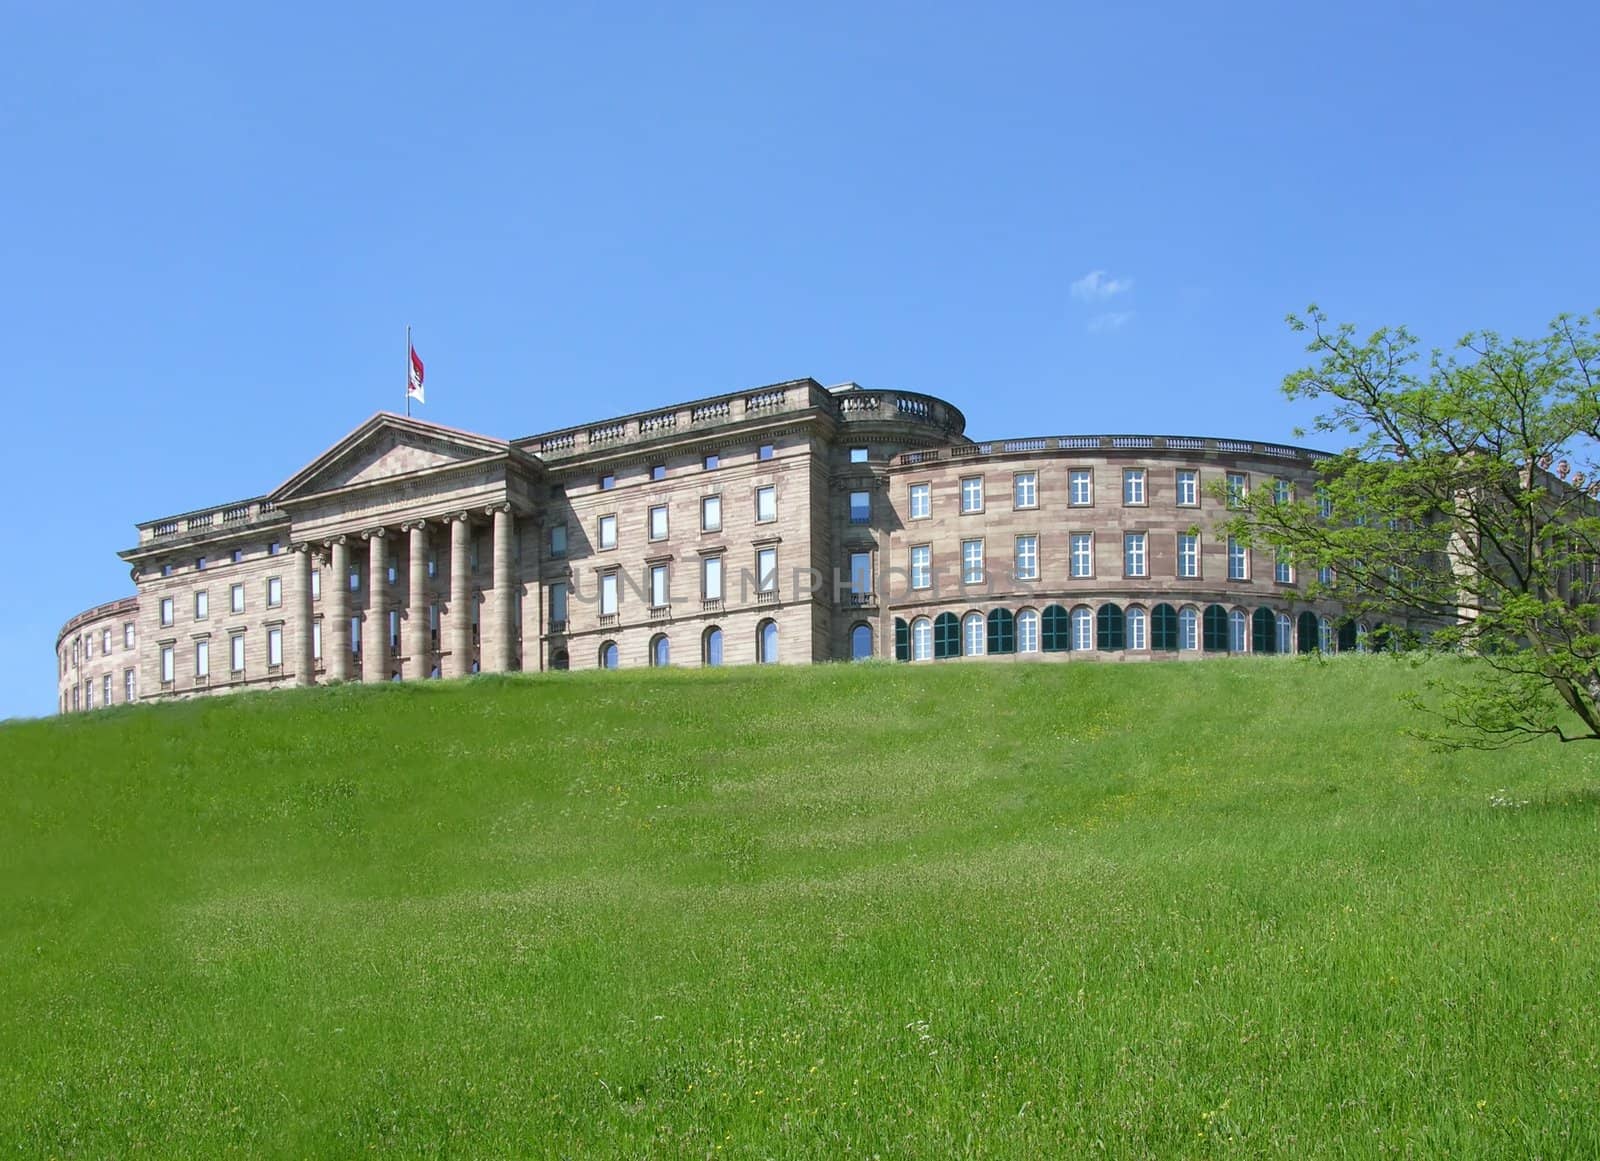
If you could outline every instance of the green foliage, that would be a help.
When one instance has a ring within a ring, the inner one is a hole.
[[[1290,326],[1307,335],[1316,363],[1287,376],[1282,389],[1290,400],[1310,400],[1325,408],[1313,428],[1355,440],[1344,452],[1321,462],[1315,494],[1284,499],[1263,488],[1242,501],[1228,531],[1293,559],[1303,576],[1332,575],[1310,586],[1308,595],[1340,602],[1349,617],[1405,618],[1402,644],[1435,652],[1472,651],[1486,661],[1468,680],[1435,680],[1432,696],[1416,702],[1434,716],[1421,733],[1441,746],[1498,748],[1543,737],[1600,741],[1600,598],[1596,565],[1600,558],[1600,474],[1594,459],[1600,424],[1600,347],[1589,317],[1562,316],[1538,339],[1504,339],[1491,332],[1470,333],[1452,351],[1423,353],[1405,328],[1379,330],[1361,341],[1350,324],[1334,326],[1313,306],[1304,318],[1291,316]]]
[[[935,664],[556,675],[241,696],[0,726],[0,1138],[16,1156],[1059,1157],[1097,1156],[1592,1156],[1600,1154],[1595,831],[1600,819],[1600,749],[1566,749],[1561,770],[1532,751],[1441,756],[1400,736],[1416,671],[1382,657],[1338,656],[1316,664],[1268,657],[1187,664]]]

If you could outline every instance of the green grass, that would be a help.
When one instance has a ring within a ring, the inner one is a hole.
[[[1139,665],[883,666],[572,675],[249,696],[0,726],[0,1156],[450,1154],[454,1155],[771,1157],[912,1156],[1600,1156],[1600,751],[1549,744],[1500,755],[1436,755],[1400,736],[1414,671],[1381,657]]]

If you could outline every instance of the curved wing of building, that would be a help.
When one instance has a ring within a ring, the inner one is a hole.
[[[956,406],[931,396],[801,379],[505,442],[385,412],[373,417],[268,494],[138,524],[138,544],[123,551],[138,592],[69,619],[57,640],[61,711],[235,690],[346,681],[408,680],[516,670],[804,662],[871,657],[1119,658],[1332,649],[1334,609],[1308,603],[1294,569],[1214,533],[1226,513],[1225,489],[1310,487],[1318,452],[1241,440],[1180,436],[1049,436],[974,443]]]

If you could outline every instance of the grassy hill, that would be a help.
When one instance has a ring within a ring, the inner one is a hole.
[[[1414,671],[1382,657],[1135,665],[949,665],[583,674],[249,696],[0,726],[0,1141],[7,1156],[410,1154],[693,1157],[1326,1155],[1595,1156],[1600,1148],[1600,751],[1550,744],[1501,755],[1436,755],[1401,737]]]

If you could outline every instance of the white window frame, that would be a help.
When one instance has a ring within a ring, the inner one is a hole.
[[[613,571],[601,574],[600,581],[600,607],[599,612],[601,616],[614,616],[618,614],[620,599],[619,573]]]
[[[282,581],[280,577],[269,577],[266,581],[266,607],[271,608],[280,608],[282,604]]]
[[[985,509],[983,475],[962,477],[960,481],[960,514],[969,514],[982,513]]]
[[[1094,574],[1094,534],[1090,532],[1074,532],[1069,534],[1069,576],[1076,579],[1092,578]]]
[[[1227,541],[1228,579],[1235,581],[1245,581],[1249,580],[1248,549],[1237,537],[1228,536]]]
[[[1142,607],[1133,607],[1125,610],[1125,649],[1142,651],[1147,649],[1148,616]]]
[[[910,547],[909,566],[909,584],[913,590],[923,590],[931,588],[931,545],[914,545]]]
[[[1192,606],[1186,605],[1178,610],[1178,642],[1179,650],[1185,652],[1197,652],[1200,648],[1200,628],[1201,616],[1199,610]]]
[[[1038,535],[1032,533],[1016,535],[1015,542],[1014,566],[1017,580],[1038,580],[1039,574]]]
[[[163,685],[172,685],[175,679],[175,646],[168,644],[161,646],[160,652],[161,680]]]
[[[775,522],[777,518],[776,485],[762,485],[755,488],[755,501],[756,523],[761,524]]]
[[[933,659],[933,628],[931,620],[926,617],[918,617],[913,620],[911,627],[911,661],[929,661]]]
[[[1199,482],[1200,474],[1198,469],[1181,468],[1176,470],[1175,481],[1176,496],[1175,503],[1181,507],[1199,507]]]
[[[267,630],[267,660],[269,668],[281,668],[283,661],[283,631],[281,626],[273,626]],[[399,615],[396,610],[393,616]]]
[[[195,611],[194,615],[196,620],[203,620],[208,619],[209,609],[209,590],[197,590],[194,595],[195,599],[194,606]]]
[[[1124,576],[1130,578],[1143,578],[1149,576],[1148,543],[1148,534],[1144,532],[1129,532],[1124,534]]]
[[[1035,471],[1013,473],[1013,510],[1029,510],[1038,508],[1038,477]]]
[[[1069,614],[1070,648],[1074,651],[1087,652],[1094,650],[1095,620],[1095,612],[1087,606],[1080,605],[1074,607]]]
[[[776,547],[763,547],[758,549],[756,554],[757,588],[758,593],[769,593],[778,591],[778,555]]]
[[[931,483],[914,483],[909,486],[909,519],[918,520],[931,518]]]
[[[1040,651],[1040,615],[1036,610],[1026,609],[1018,613],[1015,624],[1015,645],[1018,653],[1036,653]]]
[[[174,597],[168,596],[160,599],[159,610],[160,626],[167,627],[174,625]],[[74,646],[74,664],[77,664],[77,642]]]
[[[1069,507],[1085,507],[1092,506],[1094,501],[1093,476],[1093,469],[1074,469],[1069,474]]]
[[[1147,470],[1143,468],[1124,468],[1123,473],[1123,506],[1147,506]]]
[[[649,579],[652,610],[670,607],[670,576],[667,564],[654,564],[649,566]]]
[[[647,539],[652,542],[663,541],[669,538],[669,505],[651,505],[648,510],[648,534]]]
[[[985,574],[984,563],[984,542],[982,538],[966,539],[961,542],[962,584],[983,584]]]
[[[196,678],[205,678],[209,676],[209,639],[203,639],[195,642],[194,658],[195,662],[194,673]]]
[[[982,656],[986,654],[987,630],[986,619],[982,613],[974,611],[967,614],[962,621],[962,648],[964,656]]]
[[[1175,575],[1180,578],[1189,579],[1199,578],[1201,574],[1201,561],[1200,538],[1198,533],[1181,533],[1177,535],[1176,570]]]
[[[702,562],[702,600],[722,600],[724,593],[724,566],[723,559],[720,555],[705,557]]]
[[[701,532],[720,532],[722,528],[721,503],[722,498],[721,492],[701,497]]]
[[[602,551],[615,550],[618,545],[618,518],[615,513],[599,515],[597,525],[597,542],[598,550]]]
[[[229,645],[229,654],[230,672],[237,673],[245,672],[246,659],[245,636],[241,633],[230,634]]]

